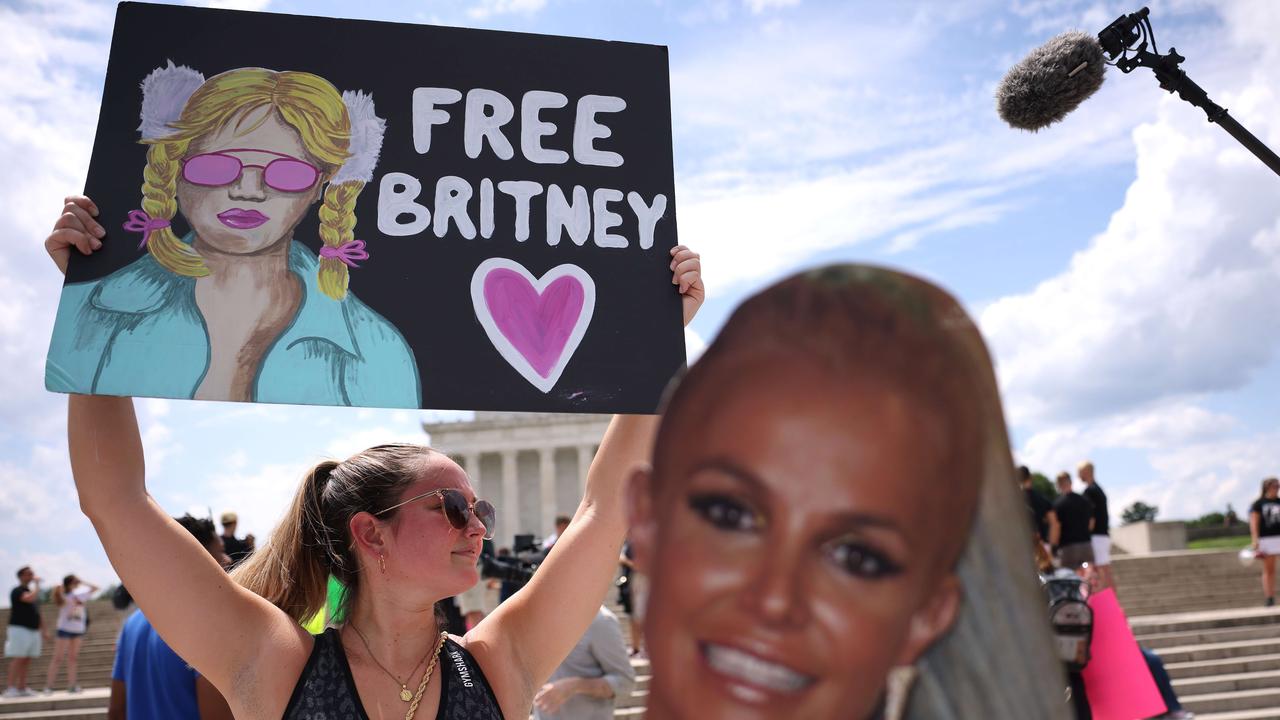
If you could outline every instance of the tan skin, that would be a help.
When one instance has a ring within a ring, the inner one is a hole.
[[[142,447],[131,398],[71,395],[68,407],[68,430],[72,467],[82,509],[93,523],[115,569],[166,642],[222,692],[237,718],[280,718],[313,647],[312,637],[280,609],[232,582],[213,559],[146,492]],[[653,416],[615,416],[589,469],[585,496],[572,522],[531,582],[458,641],[476,657],[506,718],[525,717],[536,693],[589,625],[610,587],[626,528],[621,487],[630,470],[649,456],[656,424]],[[351,518],[348,525],[361,569],[360,591],[352,609],[352,619],[368,639],[373,655],[384,665],[406,675],[436,643],[439,631],[432,612],[434,602],[462,591],[475,582],[475,553],[479,552],[481,527],[475,518],[464,531],[452,528],[432,498],[409,504],[385,521],[362,511]],[[343,638],[359,694],[371,718],[403,717],[406,706],[397,697],[401,687],[372,665],[358,638],[344,628]],[[63,272],[72,247],[87,255],[98,245],[96,207],[88,198],[72,197],[45,245]],[[456,488],[473,498],[471,486],[463,470],[442,455],[427,455],[417,480],[400,495],[402,500],[442,486]],[[681,246],[672,250],[673,281],[683,297],[686,325],[704,299],[698,255]],[[433,678],[416,717],[433,718],[438,710],[439,683]],[[421,670],[410,680],[415,689],[422,676]]]
[[[1261,555],[1262,571],[1262,582],[1265,598],[1274,598],[1275,592],[1276,557],[1272,555]],[[1259,545],[1261,526],[1261,518],[1259,512],[1250,512],[1249,520],[1252,542],[1251,546],[1255,552],[1259,550]],[[1266,483],[1263,494],[1265,498],[1273,500],[1280,496],[1280,481],[1270,480]]]
[[[948,508],[958,493],[977,492],[959,482],[940,493],[937,479],[948,475],[937,453],[924,452],[945,430],[936,416],[879,379],[836,378],[798,358],[772,353],[719,361],[718,373],[686,400],[679,442],[665,448],[653,477],[641,473],[630,492],[637,565],[652,575],[645,637],[654,670],[648,712],[650,718],[866,718],[883,696],[886,675],[893,666],[912,664],[953,622],[960,599],[959,581],[949,568],[963,541],[963,525]],[[766,675],[741,670],[742,664],[763,662],[771,668]]]

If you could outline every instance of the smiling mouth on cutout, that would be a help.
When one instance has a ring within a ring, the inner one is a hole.
[[[806,689],[816,681],[814,677],[803,674],[781,664],[765,660],[753,654],[725,646],[702,642],[700,649],[704,659],[708,666],[718,674],[733,682],[750,686],[770,693],[793,694]]]
[[[255,228],[267,222],[270,218],[258,211],[233,208],[217,215],[218,219],[225,225],[234,229],[250,229]]]

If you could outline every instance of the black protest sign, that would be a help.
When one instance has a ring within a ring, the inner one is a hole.
[[[477,30],[123,3],[119,7],[86,192],[98,204],[108,235],[100,253],[72,258],[45,374],[50,390],[99,394],[314,404],[532,411],[653,412],[666,383],[685,361],[679,297],[671,280],[669,251],[677,242],[666,49],[658,46]]]

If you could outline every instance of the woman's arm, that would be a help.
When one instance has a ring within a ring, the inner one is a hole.
[[[595,617],[615,574],[626,529],[624,506],[625,483],[636,467],[651,457],[658,416],[616,415],[611,421],[588,471],[586,491],[574,518],[528,584],[467,634],[467,644],[494,684],[505,713],[526,710],[535,693],[569,653]],[[692,319],[704,297],[698,256],[682,246],[672,249],[673,284],[677,284],[684,300],[685,325]]]
[[[1259,512],[1255,511],[1251,511],[1249,517],[1250,532],[1253,550],[1257,550],[1259,546],[1260,530],[1260,521],[1261,517]]]
[[[82,510],[93,524],[115,570],[166,643],[220,688],[231,689],[236,674],[254,665],[267,674],[255,683],[240,683],[239,690],[260,690],[273,672],[299,671],[311,650],[283,612],[233,583],[210,554],[154,502],[145,489],[143,448],[131,398],[68,395],[68,437],[72,472]],[[90,217],[97,210],[87,198],[73,196],[45,246],[59,267],[64,270],[72,246],[87,254],[101,245],[89,235],[98,224]],[[272,663],[260,662],[269,647]]]
[[[224,570],[190,533],[166,514],[145,491],[142,445],[130,398],[71,395],[68,402],[68,432],[72,469],[82,509],[92,523],[115,570],[149,620],[170,647],[218,687],[231,690],[235,675],[254,666],[264,666],[263,655],[270,655],[277,664],[288,663],[292,649],[294,675],[303,666],[310,651],[300,636],[288,643],[292,624],[283,612],[232,582]]]

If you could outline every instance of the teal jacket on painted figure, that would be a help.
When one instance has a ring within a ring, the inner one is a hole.
[[[192,399],[204,377],[211,357],[206,325],[195,301],[195,279],[171,273],[148,255],[100,280],[64,285],[46,367],[46,388],[55,392]],[[420,408],[420,386],[414,354],[397,328],[350,294],[341,302],[324,295],[317,286],[318,258],[305,246],[291,241],[289,266],[301,281],[303,296],[296,316],[264,356],[250,398],[258,402],[405,408]]]

